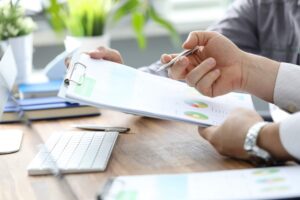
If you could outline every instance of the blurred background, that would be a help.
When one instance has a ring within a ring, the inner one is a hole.
[[[6,2],[18,5],[24,9],[25,16],[31,18],[36,25],[32,32],[32,41],[33,45],[32,56],[32,71],[35,73],[44,69],[47,64],[66,49],[70,52],[75,43],[93,44],[89,48],[89,50],[101,45],[105,45],[118,50],[122,54],[125,64],[136,68],[149,65],[157,61],[163,53],[174,53],[182,51],[180,46],[190,32],[196,30],[205,30],[221,18],[232,1],[233,0],[1,0],[0,2]],[[266,110],[266,104],[258,99],[254,98],[256,106],[259,110]],[[69,42],[72,47],[67,47]],[[90,38],[99,38],[94,40]]]
[[[150,19],[145,22],[143,32],[147,40],[147,46],[143,48],[139,47],[134,30],[131,25],[131,16],[123,16],[122,19],[107,31],[110,36],[110,46],[120,51],[126,64],[133,67],[138,67],[148,65],[154,62],[160,58],[161,54],[181,51],[180,45],[172,43],[168,30],[156,23]],[[172,24],[179,35],[181,40],[185,40],[189,32],[195,30],[204,30],[220,18],[229,4],[231,0],[155,0],[151,1],[139,1],[145,4],[152,3],[156,11],[160,16]],[[62,52],[65,48],[63,42],[68,31],[61,33],[56,33],[47,18],[47,12],[43,11],[47,5],[47,1],[33,0],[21,0],[21,4],[26,8],[27,13],[31,15],[33,19],[37,24],[38,29],[34,32],[33,43],[34,44],[33,65],[35,70],[44,68],[47,63],[58,54]],[[61,3],[72,3],[72,1],[58,1]],[[120,1],[116,4],[121,4],[125,2]]]

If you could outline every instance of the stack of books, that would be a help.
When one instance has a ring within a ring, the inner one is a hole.
[[[29,120],[37,120],[54,119],[75,117],[88,116],[96,116],[100,115],[99,109],[89,106],[71,102],[67,102],[67,101],[57,96],[62,80],[54,80],[46,83],[32,84],[21,84],[18,86],[19,90],[19,94],[20,98],[15,101],[9,100],[5,106],[3,115],[1,119],[1,123],[15,122],[20,121],[19,113],[23,112]]]

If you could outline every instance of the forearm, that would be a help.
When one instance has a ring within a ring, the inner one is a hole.
[[[261,56],[258,56],[253,54],[245,53],[244,56],[243,68],[243,72],[242,89],[245,91],[269,102],[274,102],[273,97],[275,85],[280,63]]]

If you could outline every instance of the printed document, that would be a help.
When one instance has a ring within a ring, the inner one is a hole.
[[[210,98],[202,95],[193,88],[188,86],[186,83],[146,73],[124,65],[108,61],[91,59],[88,55],[80,54],[77,61],[73,61],[65,80],[69,84],[65,84],[61,87],[60,96],[70,100],[102,108],[107,108],[138,115],[164,119],[188,122],[202,126],[217,125],[221,124],[232,110],[239,107],[251,109],[254,109],[251,96],[247,94],[237,93],[231,93],[220,97]]]
[[[167,175],[124,176],[114,178],[106,184],[99,195],[100,199],[107,200],[121,200],[125,199],[138,200],[150,200],[154,199],[159,200],[205,200],[216,199],[237,200],[286,199],[300,197],[299,183],[300,181],[300,166],[291,166],[289,167],[278,167],[238,170],[233,170],[214,172]]]

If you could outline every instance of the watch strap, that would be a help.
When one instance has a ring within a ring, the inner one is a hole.
[[[244,145],[244,150],[250,155],[250,159],[256,164],[271,165],[275,164],[274,160],[269,153],[265,150],[257,146],[257,140],[262,128],[269,123],[267,122],[259,122],[250,127],[247,133]]]

